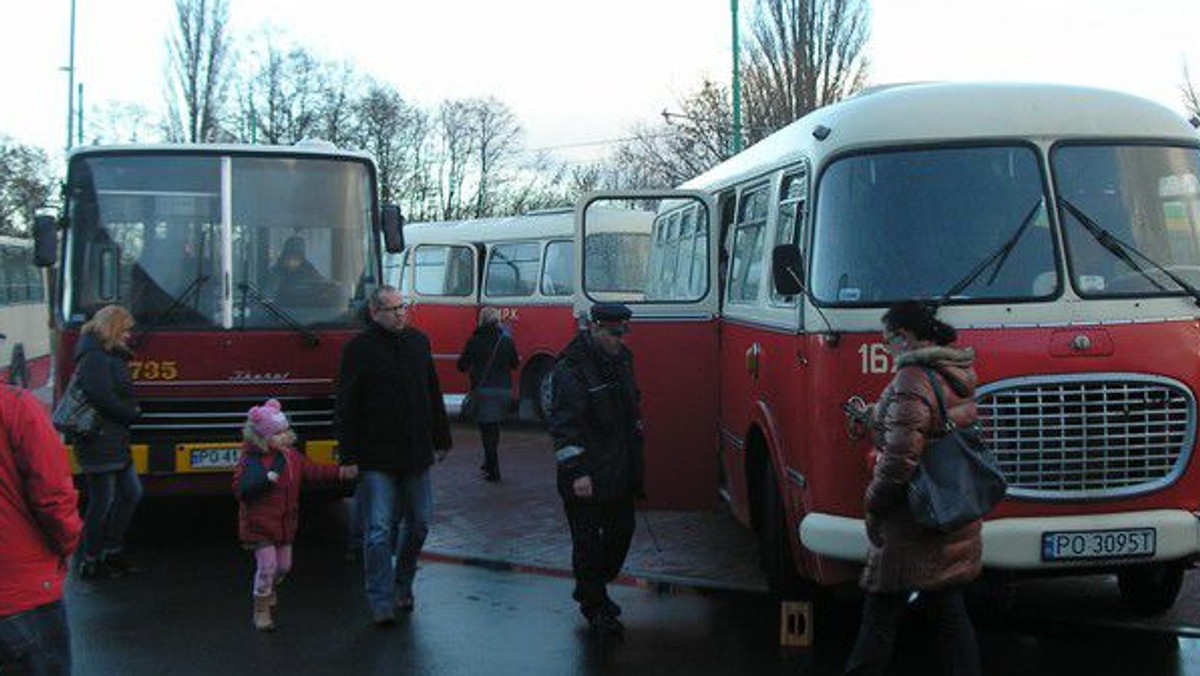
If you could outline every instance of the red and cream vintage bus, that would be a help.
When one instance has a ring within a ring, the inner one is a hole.
[[[381,276],[381,240],[399,250],[400,215],[396,207],[379,208],[376,168],[370,157],[316,141],[291,146],[161,145],[80,148],[69,155],[62,218],[40,221],[38,236],[44,242],[62,233],[57,255],[44,256],[41,265],[59,262],[51,315],[58,338],[55,356],[55,394],[61,394],[73,370],[72,354],[82,325],[99,307],[116,302],[131,310],[136,320],[131,368],[142,418],[132,426],[134,463],[152,492],[228,491],[228,472],[236,462],[246,410],[270,396],[280,399],[308,456],[322,463],[334,462],[333,405],[334,383],[343,344],[360,329],[360,309]],[[300,266],[285,260],[300,257]]]
[[[7,337],[0,346],[0,376],[5,382],[27,388],[40,388],[48,382],[50,370],[50,334],[48,323],[44,277],[43,272],[34,265],[32,240],[0,235],[0,332]]]
[[[650,281],[645,300],[630,302],[635,314],[630,338],[645,399],[648,453],[691,448],[690,462],[673,469],[677,482],[707,482],[760,537],[766,571],[775,588],[787,591],[853,580],[867,552],[862,506],[869,440],[848,430],[842,404],[856,397],[872,401],[894,373],[894,363],[880,338],[880,315],[895,301],[916,298],[941,303],[940,314],[977,353],[980,416],[1011,487],[1006,500],[984,523],[984,564],[998,576],[1115,573],[1122,597],[1134,608],[1153,613],[1170,607],[1200,547],[1200,469],[1195,462],[1200,345],[1200,138],[1190,124],[1161,105],[1120,93],[1065,86],[1002,84],[915,84],[874,90],[810,114],[693,180],[659,206],[647,263]],[[579,202],[580,258],[584,260],[590,213],[622,196],[597,194]],[[605,297],[578,269],[577,312]]]
[[[522,361],[514,385],[520,418],[537,421],[543,414],[543,395],[557,353],[569,342],[578,327],[572,312],[574,215],[572,209],[539,211],[512,217],[407,224],[404,229],[406,248],[402,254],[385,257],[384,279],[401,290],[412,306],[412,320],[430,339],[448,408],[456,411],[469,386],[466,376],[455,369],[459,353],[476,326],[480,307],[490,306],[499,308]],[[634,210],[609,210],[594,217],[589,248],[589,283],[607,293],[628,298],[640,298],[645,288],[645,264],[654,212]]]

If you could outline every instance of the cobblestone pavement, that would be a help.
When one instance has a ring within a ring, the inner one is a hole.
[[[499,452],[503,480],[496,485],[481,480],[482,451],[477,430],[471,425],[455,424],[453,451],[434,471],[435,517],[425,551],[431,558],[466,559],[503,566],[524,567],[568,576],[570,569],[570,542],[565,518],[555,487],[553,452],[547,434],[537,426],[513,424],[502,429]],[[767,588],[758,566],[757,547],[752,533],[723,509],[702,512],[639,511],[635,534],[625,568],[626,582],[660,583],[759,591]]]

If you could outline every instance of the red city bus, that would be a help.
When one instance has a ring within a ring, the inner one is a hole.
[[[1120,93],[1054,85],[914,84],[874,90],[812,113],[682,186],[692,192],[662,196],[648,259],[651,283],[643,300],[632,301],[634,330],[630,336],[646,401],[648,443],[694,449],[691,465],[678,472],[678,481],[707,481],[707,467],[719,467],[712,487],[759,536],[766,571],[775,590],[791,593],[852,581],[865,560],[867,545],[862,509],[870,440],[851,435],[842,406],[856,396],[872,401],[895,372],[881,339],[880,318],[890,303],[913,298],[942,303],[940,313],[976,351],[981,421],[1010,485],[1008,497],[983,525],[985,569],[999,577],[1096,573],[1116,574],[1123,600],[1142,612],[1163,612],[1175,602],[1184,572],[1200,554],[1200,470],[1194,464],[1200,360],[1200,139],[1188,122],[1158,104]],[[597,194],[580,201],[578,248],[584,252],[590,212],[624,196]],[[577,265],[577,313],[605,295],[590,288]]]
[[[333,419],[334,381],[343,344],[360,329],[360,308],[381,275],[380,237],[399,250],[399,210],[378,207],[376,169],[370,157],[313,141],[291,146],[211,145],[152,145],[80,148],[69,155],[62,218],[38,222],[38,237],[50,253],[38,263],[57,266],[57,291],[51,297],[53,329],[56,334],[55,393],[61,395],[73,369],[72,356],[81,325],[100,307],[117,302],[131,311],[137,322],[130,365],[142,418],[132,426],[132,455],[151,493],[228,492],[228,473],[235,464],[246,410],[271,396],[280,399],[307,455],[322,464],[335,462]],[[56,256],[53,245],[56,224],[63,234]]]
[[[571,209],[539,211],[512,217],[407,224],[404,229],[406,247],[403,253],[385,258],[384,278],[412,302],[412,322],[429,336],[448,408],[456,411],[469,386],[466,376],[455,369],[459,353],[476,326],[480,307],[499,307],[522,360],[514,385],[520,418],[537,421],[544,413],[543,396],[556,354],[568,343],[578,326],[572,312],[572,287],[574,218]],[[618,295],[637,297],[645,287],[645,264],[653,212],[623,210],[607,212],[594,221],[590,250],[592,285]]]

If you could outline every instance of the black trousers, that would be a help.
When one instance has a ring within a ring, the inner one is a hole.
[[[854,676],[886,673],[893,654],[901,621],[907,607],[908,592],[895,593],[867,593],[858,636],[845,669],[845,674]],[[937,637],[944,673],[953,676],[979,676],[981,672],[980,657],[972,622],[967,612],[961,588],[956,587],[933,591],[920,591],[921,604],[930,609],[935,617]]]
[[[564,499],[564,505],[572,539],[572,563],[576,586],[573,596],[584,614],[590,616],[606,599],[606,585],[617,577],[628,553],[635,525],[633,498],[613,501],[599,501]]]
[[[484,465],[483,470],[489,473],[494,473],[499,471],[498,462],[498,446],[500,434],[500,422],[490,422],[488,423],[477,423],[480,433],[485,455]]]

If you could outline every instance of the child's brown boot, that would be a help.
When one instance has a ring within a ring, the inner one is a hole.
[[[270,631],[274,630],[276,626],[272,618],[272,595],[256,595],[254,597],[254,604],[253,623],[255,628],[260,631]]]

